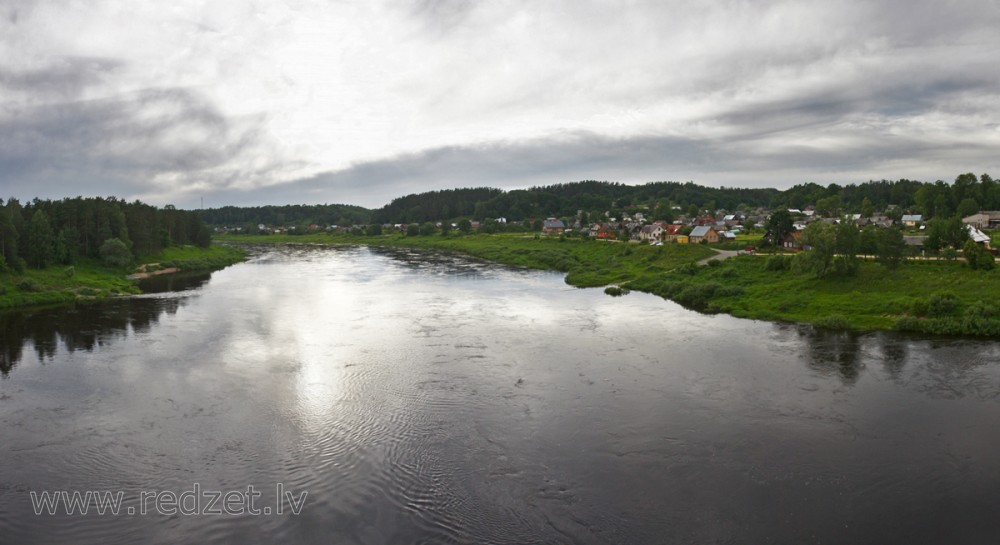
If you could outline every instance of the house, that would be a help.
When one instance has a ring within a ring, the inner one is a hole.
[[[664,227],[664,231],[661,238],[665,241],[675,241],[676,239],[681,233],[684,227],[683,225],[679,224],[671,224]]]
[[[565,224],[560,220],[554,217],[550,217],[543,221],[543,233],[547,235],[562,234],[565,230]]]
[[[690,243],[701,243],[703,240],[709,243],[717,243],[719,240],[719,235],[714,226],[709,225],[707,226],[698,226],[693,229],[690,235]]]
[[[915,227],[919,223],[923,221],[922,215],[918,214],[912,215],[906,214],[901,217],[902,223],[907,227]]]
[[[1000,228],[1000,211],[980,211],[979,213],[969,216],[963,218],[962,221],[964,224],[973,226],[980,230],[985,229]]]
[[[782,241],[782,247],[787,249],[800,250],[804,249],[801,240],[803,235],[801,231],[793,231],[785,236]]]
[[[600,226],[595,234],[596,238],[605,240],[612,239],[616,239],[617,235],[616,231],[607,224],[602,224]]]
[[[877,227],[892,227],[894,223],[893,219],[886,216],[878,215],[865,218],[860,218],[857,222],[858,228],[870,225]]]
[[[972,240],[977,244],[981,245],[988,249],[989,249],[991,240],[990,236],[982,232],[982,231],[971,225],[966,225],[967,230],[970,238]]]
[[[675,238],[675,242],[678,244],[688,244],[689,242],[689,236],[687,235],[677,235]]]
[[[653,224],[655,225],[646,225],[641,228],[639,234],[640,240],[647,241],[652,241],[659,240],[662,236],[664,230],[662,226]]]
[[[736,242],[736,234],[731,231],[725,231],[719,234],[723,242]]]

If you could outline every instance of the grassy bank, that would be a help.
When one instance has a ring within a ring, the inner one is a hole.
[[[767,258],[746,256],[731,259],[713,266],[684,267],[661,277],[645,277],[628,284],[630,288],[657,294],[698,310],[729,313],[740,317],[808,323],[835,329],[881,330],[894,329],[936,334],[983,336],[1000,336],[1000,309],[985,301],[1000,301],[1000,278],[996,271],[971,270],[961,262],[937,261],[910,262],[891,272],[872,262],[863,262],[856,276],[844,278],[818,278],[784,269],[768,271]]]
[[[103,299],[112,296],[141,293],[135,282],[125,279],[133,271],[132,267],[121,268],[107,267],[97,260],[81,259],[71,266],[59,265],[40,270],[28,269],[21,274],[12,272],[0,273],[0,309]],[[246,254],[242,249],[226,246],[212,246],[208,248],[185,246],[167,248],[161,255],[144,258],[142,262],[158,262],[160,268],[177,267],[186,272],[218,269],[243,260]]]
[[[1000,306],[992,302],[1000,300],[1000,269],[990,271],[972,270],[961,261],[908,261],[893,272],[871,261],[862,262],[856,276],[820,278],[783,268],[768,267],[769,256],[743,256],[699,266],[694,263],[715,253],[703,245],[675,245],[653,246],[572,239],[499,235],[443,236],[331,236],[319,234],[306,236],[273,235],[258,237],[232,237],[227,240],[261,243],[357,244],[425,248],[454,251],[505,264],[566,272],[566,283],[583,288],[616,284],[623,288],[655,294],[699,311],[727,313],[744,318],[805,323],[833,329],[913,331],[928,334],[1000,337]]]

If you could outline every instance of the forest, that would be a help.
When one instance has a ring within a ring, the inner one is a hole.
[[[101,259],[110,264],[127,263],[140,256],[153,256],[172,245],[197,245],[206,248],[211,242],[211,231],[196,212],[175,209],[169,205],[161,209],[138,201],[129,202],[113,197],[75,197],[55,201],[35,199],[25,205],[13,197],[5,203],[0,199],[0,271],[10,268],[19,272],[28,267],[40,269],[56,264],[72,264],[79,258]]]
[[[266,225],[342,225],[367,224],[371,222],[372,212],[360,206],[337,204],[307,205],[293,205],[244,207],[228,206],[198,211],[199,216],[207,223],[211,225],[240,226],[255,226],[262,223]]]

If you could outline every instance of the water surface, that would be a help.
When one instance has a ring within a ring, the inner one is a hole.
[[[992,542],[1000,532],[1000,425],[1000,344],[986,341],[923,340],[887,334],[828,334],[806,328],[698,314],[644,293],[618,298],[566,286],[561,275],[509,269],[458,257],[424,252],[301,248],[264,249],[250,261],[203,278],[170,281],[173,291],[73,308],[0,315],[0,540],[4,543],[256,543],[945,543]],[[142,491],[189,491],[195,483],[206,490],[262,490],[260,505],[275,506],[275,488],[308,493],[299,515],[33,515],[30,491],[123,490],[126,507],[137,507]]]

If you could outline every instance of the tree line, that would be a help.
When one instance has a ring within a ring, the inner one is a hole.
[[[422,223],[466,218],[479,221],[500,218],[516,221],[549,217],[576,218],[581,210],[594,221],[608,213],[613,217],[621,217],[622,212],[643,210],[648,219],[670,221],[683,214],[691,216],[720,210],[752,212],[759,208],[774,210],[785,208],[801,209],[811,205],[825,217],[858,212],[866,217],[895,205],[895,214],[908,213],[922,214],[925,219],[971,215],[980,210],[1000,210],[1000,184],[987,174],[960,174],[951,184],[942,181],[924,182],[906,179],[871,181],[859,184],[800,184],[785,190],[762,188],[707,187],[688,182],[655,182],[639,185],[590,180],[513,190],[479,187],[432,191],[398,197],[379,209],[337,204],[242,207],[230,206],[198,212],[210,225],[298,225],[309,224],[350,226],[374,223]]]
[[[246,226],[255,227],[262,223],[269,226],[280,225],[304,225],[315,224],[324,226],[331,225],[347,226],[369,224],[372,220],[372,211],[359,206],[338,204],[303,205],[273,205],[250,207],[224,206],[220,208],[200,210],[196,213],[208,224],[223,226]]]
[[[13,197],[5,203],[0,198],[0,270],[10,268],[21,272],[25,267],[42,268],[56,264],[72,264],[79,258],[97,258],[114,265],[123,265],[138,257],[155,255],[167,246],[194,244],[204,247],[211,243],[211,232],[196,212],[178,210],[169,205],[161,209],[138,201],[130,202],[112,197],[75,197],[55,201],[35,199],[25,205]]]

